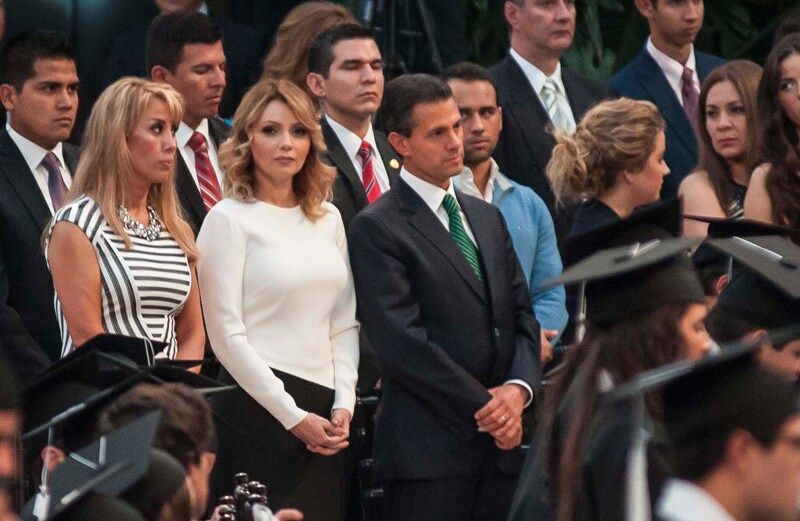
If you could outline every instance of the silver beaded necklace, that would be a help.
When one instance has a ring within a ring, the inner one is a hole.
[[[131,216],[123,205],[119,205],[118,214],[123,224],[125,230],[135,235],[148,241],[153,241],[158,238],[162,229],[162,224],[153,208],[148,205],[147,210],[150,223],[149,226],[145,226]]]

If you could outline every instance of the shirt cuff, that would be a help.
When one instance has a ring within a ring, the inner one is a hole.
[[[512,379],[505,382],[504,385],[515,384],[520,386],[524,388],[528,393],[528,397],[523,407],[526,408],[532,403],[533,399],[533,393],[531,387],[527,383],[522,380],[518,379]]]

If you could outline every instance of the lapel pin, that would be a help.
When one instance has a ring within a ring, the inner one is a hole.
[[[391,159],[389,163],[390,167],[394,169],[398,169],[400,166],[400,164],[397,159]]]

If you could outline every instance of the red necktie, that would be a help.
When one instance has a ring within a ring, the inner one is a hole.
[[[692,68],[684,67],[683,73],[681,79],[681,88],[683,108],[690,123],[697,135],[697,115],[699,95],[695,87]]]
[[[208,146],[204,135],[198,132],[194,132],[188,143],[190,147],[195,153],[195,168],[202,198],[208,212],[221,198],[221,189],[208,155]]]
[[[372,148],[368,142],[363,140],[357,154],[361,161],[362,165],[362,181],[367,197],[369,203],[371,204],[381,196],[381,190],[374,171],[372,156],[371,152]]]

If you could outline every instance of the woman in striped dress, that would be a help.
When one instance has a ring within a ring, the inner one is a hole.
[[[97,334],[112,333],[166,343],[166,348],[154,356],[185,359],[202,359],[205,338],[194,266],[197,252],[190,226],[180,217],[174,185],[174,166],[176,146],[173,133],[182,118],[183,102],[179,94],[169,86],[135,78],[123,78],[109,87],[96,102],[86,127],[83,153],[76,170],[67,204],[57,212],[50,227],[46,255],[56,290],[55,305],[61,328],[62,357]]]

